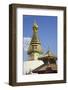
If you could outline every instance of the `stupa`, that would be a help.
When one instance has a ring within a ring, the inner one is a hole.
[[[43,61],[38,60],[38,59],[43,52],[41,45],[41,43],[38,36],[38,26],[36,22],[34,22],[32,29],[33,29],[33,33],[31,41],[29,45],[27,53],[28,55],[28,61],[25,61],[24,64],[24,74],[32,74],[32,70],[36,69],[38,67],[43,64],[44,64]]]

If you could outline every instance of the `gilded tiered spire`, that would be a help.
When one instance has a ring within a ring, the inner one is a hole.
[[[33,34],[31,42],[31,44],[40,44],[40,41],[38,37],[38,26],[36,22],[35,22],[33,26]]]
[[[33,35],[28,49],[28,55],[33,54],[35,56],[36,53],[39,54],[37,53],[41,54],[42,52],[41,44],[39,39],[38,36],[38,26],[36,22],[35,22],[33,26]]]

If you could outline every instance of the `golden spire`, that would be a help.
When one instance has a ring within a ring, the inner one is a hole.
[[[36,53],[34,52],[42,53],[42,50],[40,41],[38,35],[38,26],[36,22],[34,22],[33,27],[33,35],[28,49],[28,54],[32,53],[32,52]]]

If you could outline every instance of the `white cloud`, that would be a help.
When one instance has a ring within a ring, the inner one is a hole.
[[[31,39],[30,37],[24,37],[24,47],[23,47],[25,51],[27,51],[30,43]]]

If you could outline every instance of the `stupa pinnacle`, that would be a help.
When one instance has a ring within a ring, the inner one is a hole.
[[[38,35],[38,26],[36,22],[34,22],[33,29],[33,35],[28,49],[28,54],[30,58],[28,59],[33,60],[37,60],[40,55],[41,53],[42,55],[42,50],[40,41]]]

